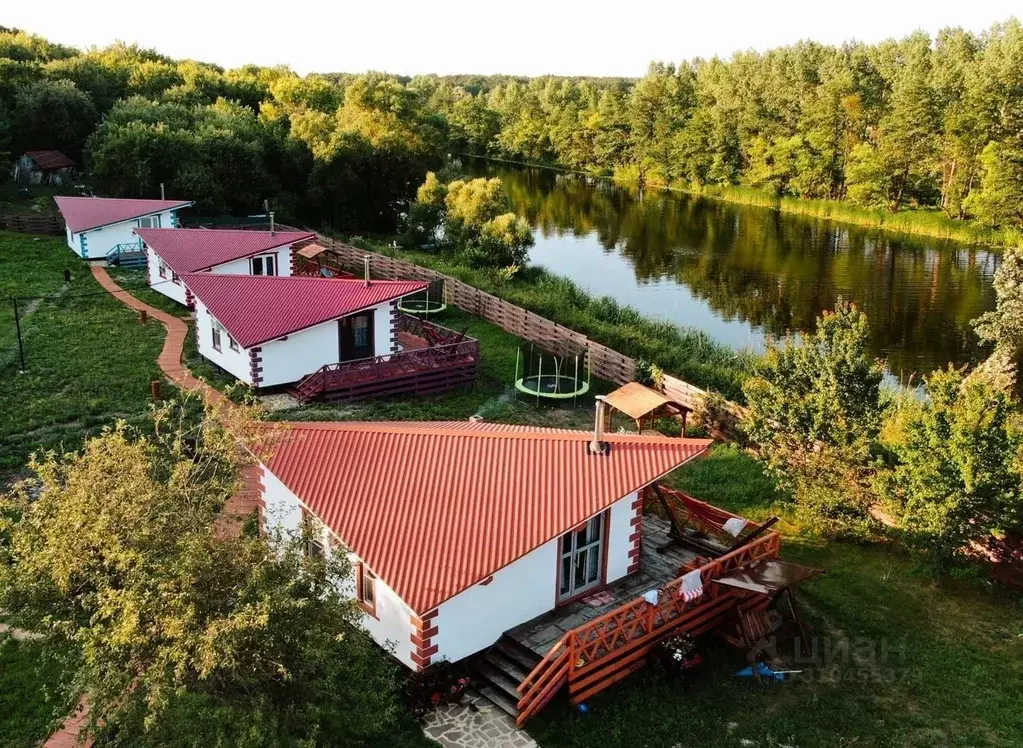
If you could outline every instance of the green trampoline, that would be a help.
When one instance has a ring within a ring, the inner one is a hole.
[[[516,363],[515,388],[519,393],[535,399],[538,405],[543,401],[561,402],[570,400],[575,404],[577,398],[587,393],[590,388],[590,372],[588,358],[584,349],[564,355],[558,355],[538,350],[531,345],[526,353],[519,347]]]
[[[447,306],[444,300],[444,292],[443,281],[436,281],[431,283],[425,291],[405,297],[399,300],[397,306],[399,311],[419,317],[426,317],[439,314],[446,310]]]

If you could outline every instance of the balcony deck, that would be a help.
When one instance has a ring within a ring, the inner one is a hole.
[[[678,577],[681,566],[695,559],[698,555],[677,544],[672,545],[660,553],[657,549],[669,543],[670,523],[654,514],[646,513],[643,518],[640,570],[612,584],[598,592],[538,617],[507,632],[509,636],[541,656],[545,655],[567,632],[634,600],[649,590],[659,588]]]
[[[472,385],[476,379],[480,357],[479,343],[474,339],[445,328],[405,315],[398,317],[397,335],[398,351],[387,355],[327,365],[304,378],[288,391],[303,404],[320,398],[329,402],[348,402],[386,396],[435,394],[459,387]]]

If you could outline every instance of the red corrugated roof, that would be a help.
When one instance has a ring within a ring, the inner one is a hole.
[[[181,274],[182,281],[242,347],[250,347],[425,289],[428,283],[414,281],[387,281],[375,280],[367,287],[362,280],[297,277],[233,275],[203,272]]]
[[[56,150],[34,150],[25,152],[36,164],[40,170],[53,170],[75,166],[75,162],[64,154]]]
[[[604,439],[612,445],[609,455],[591,455],[586,451],[591,432],[465,423],[289,423],[265,460],[267,468],[418,614],[426,614],[439,604],[688,461],[704,453],[710,440],[608,434]]]
[[[69,228],[75,233],[128,220],[142,216],[192,205],[192,201],[171,200],[120,199],[108,198],[58,196],[54,198]]]
[[[296,232],[241,230],[162,228],[139,228],[134,232],[164,260],[171,269],[180,274],[206,270],[216,265],[266,252],[315,237],[313,232]]]

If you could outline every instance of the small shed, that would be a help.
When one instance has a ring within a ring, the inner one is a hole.
[[[608,430],[610,430],[615,411],[623,413],[636,423],[637,430],[641,432],[657,419],[673,417],[680,418],[682,426],[682,435],[685,435],[688,415],[691,409],[667,397],[662,393],[637,382],[630,382],[606,396],[605,401],[607,406]]]
[[[67,183],[70,178],[70,172],[77,165],[71,158],[56,150],[32,150],[24,153],[15,164],[13,171],[14,182],[25,185],[37,185],[41,184],[58,186]]]

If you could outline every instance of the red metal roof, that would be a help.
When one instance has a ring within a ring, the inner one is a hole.
[[[44,171],[60,169],[75,166],[75,162],[64,154],[56,150],[33,150],[25,152],[36,164],[39,169]]]
[[[243,230],[164,228],[139,228],[134,231],[171,269],[180,274],[206,270],[217,265],[269,251],[316,237],[313,232],[295,232]]]
[[[54,198],[69,228],[75,233],[125,221],[142,216],[192,205],[192,201],[180,200],[156,200],[58,196]]]
[[[269,470],[418,614],[424,614],[512,562],[706,451],[710,440],[611,434],[604,437],[612,446],[608,455],[590,455],[586,447],[592,432],[464,423],[289,423],[264,460]]]
[[[375,280],[367,287],[363,280],[299,277],[234,275],[204,272],[181,274],[181,278],[186,286],[226,329],[241,346],[247,348],[425,289],[428,284],[424,282]]]

